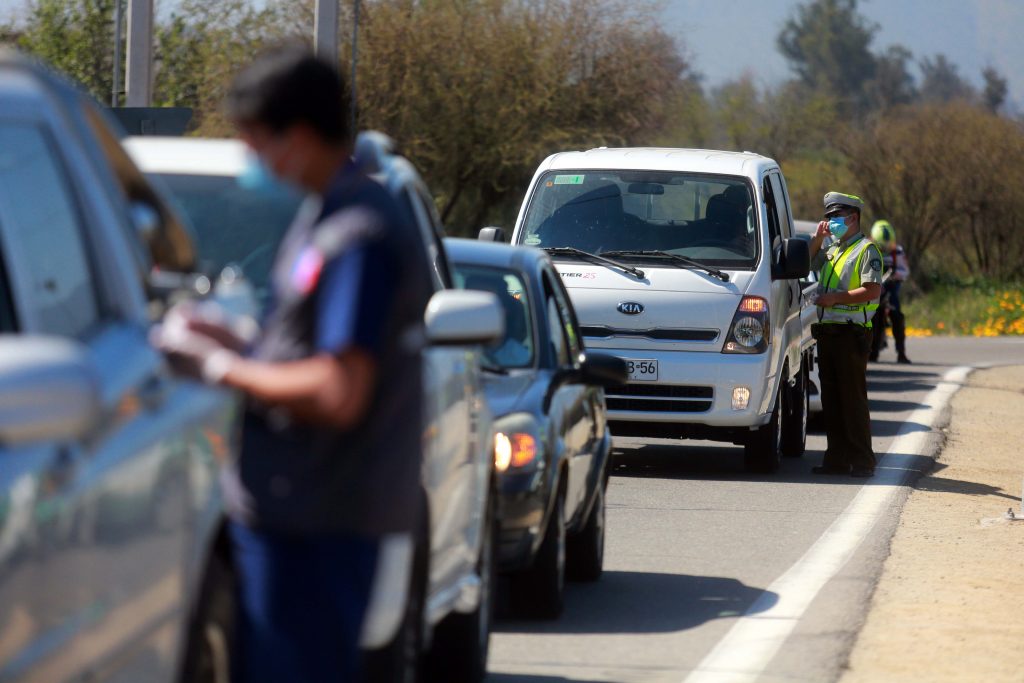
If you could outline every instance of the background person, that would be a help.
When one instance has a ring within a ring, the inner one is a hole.
[[[882,260],[877,246],[861,234],[860,218],[864,203],[858,196],[829,191],[824,197],[825,219],[820,222],[810,245],[812,259],[818,254],[827,237],[831,240],[827,249],[827,259],[819,276],[819,293],[816,298],[819,322],[812,326],[812,334],[817,341],[822,404],[827,436],[827,446],[822,465],[811,470],[817,474],[869,477],[874,474],[876,460],[871,446],[870,419],[866,382],[866,371],[871,340],[871,321],[881,292]]]
[[[301,48],[282,48],[263,55],[237,77],[228,95],[227,110],[244,139],[275,175],[311,194],[282,243],[272,274],[272,298],[260,337],[247,355],[224,327],[201,319],[189,310],[179,311],[186,330],[162,334],[158,343],[179,362],[190,363],[206,380],[240,390],[247,398],[240,458],[224,471],[223,485],[240,588],[240,622],[236,681],[350,681],[358,679],[358,640],[373,581],[379,545],[386,535],[413,533],[420,511],[423,316],[430,287],[418,232],[384,188],[361,172],[351,159],[347,91],[337,70]]]
[[[878,361],[879,353],[884,344],[886,321],[891,323],[897,354],[897,363],[910,364],[911,360],[907,357],[905,347],[905,320],[900,301],[899,295],[902,283],[909,277],[910,271],[908,261],[903,247],[896,242],[895,230],[887,220],[878,220],[872,225],[871,238],[881,250],[883,255],[883,293],[873,321],[873,337],[869,361]]]

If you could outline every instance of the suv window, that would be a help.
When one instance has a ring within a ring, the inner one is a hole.
[[[709,265],[731,268],[753,268],[757,259],[758,240],[752,188],[744,178],[677,172],[618,170],[562,170],[541,175],[530,199],[519,243],[542,247],[572,247],[593,253],[631,251],[664,251],[698,260]],[[616,258],[642,260],[643,256],[617,253]]]
[[[570,365],[571,353],[579,353],[571,350],[572,343],[569,338],[569,332],[563,321],[563,307],[556,296],[557,287],[548,273],[544,273],[544,279],[545,310],[547,316],[551,347],[558,367]]]
[[[0,220],[4,231],[6,267],[17,290],[44,332],[82,338],[98,321],[101,313],[85,244],[80,215],[72,199],[65,172],[45,134],[37,125],[6,123],[0,126]]]
[[[459,288],[487,291],[495,293],[504,312],[506,332],[501,344],[485,347],[484,353],[491,363],[504,368],[528,367],[533,365],[534,349],[534,338],[530,313],[532,301],[519,273],[508,269],[475,265],[455,264],[454,277]]]
[[[449,270],[444,249],[441,240],[440,228],[436,220],[435,212],[431,209],[429,201],[423,197],[419,191],[410,187],[403,195],[409,203],[409,207],[424,237],[427,256],[431,265],[430,271],[435,290],[450,288],[454,285],[449,281]]]

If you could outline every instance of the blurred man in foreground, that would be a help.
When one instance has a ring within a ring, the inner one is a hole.
[[[181,310],[176,332],[163,334],[158,343],[180,361],[189,362],[206,381],[241,390],[247,400],[241,455],[224,473],[224,488],[240,585],[240,626],[236,681],[358,681],[358,640],[369,597],[381,540],[387,535],[412,533],[420,510],[422,320],[430,287],[415,227],[381,186],[361,172],[351,158],[347,90],[337,70],[300,48],[283,48],[264,54],[238,76],[228,95],[227,110],[243,138],[273,174],[310,194],[281,245],[272,274],[272,300],[259,337],[249,350],[222,325],[195,311]]]

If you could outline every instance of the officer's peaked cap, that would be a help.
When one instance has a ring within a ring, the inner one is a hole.
[[[853,208],[862,211],[864,207],[863,199],[855,195],[832,191],[824,195],[824,204],[826,213],[839,208]]]

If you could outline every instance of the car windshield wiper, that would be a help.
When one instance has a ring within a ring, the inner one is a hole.
[[[702,270],[719,279],[724,282],[728,282],[730,279],[729,275],[723,271],[713,268],[687,257],[660,250],[617,250],[613,251],[605,252],[607,255],[620,256],[640,256],[655,257],[673,260],[682,265]]]
[[[551,255],[573,256],[593,262],[610,265],[633,275],[638,279],[642,279],[646,276],[641,269],[605,257],[572,247],[545,247],[544,250]]]

